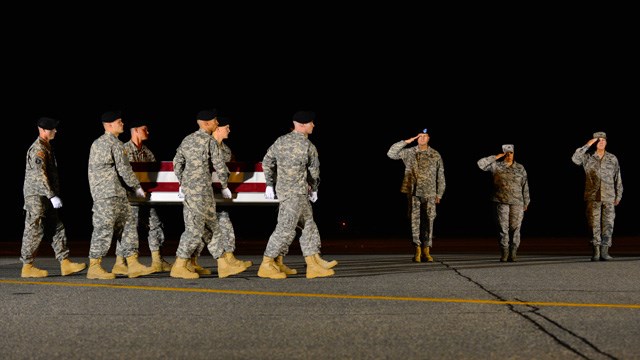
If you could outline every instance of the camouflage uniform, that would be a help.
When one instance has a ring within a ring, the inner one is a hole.
[[[596,153],[587,154],[590,145],[585,145],[575,150],[571,160],[578,165],[582,165],[586,175],[585,180],[584,200],[586,201],[586,214],[589,226],[592,230],[592,243],[595,247],[599,245],[612,247],[612,237],[615,215],[615,202],[619,202],[622,198],[623,188],[619,163],[617,157],[609,152],[605,152],[601,160]]]
[[[131,190],[136,190],[141,187],[139,181],[132,170],[123,143],[113,134],[107,132],[95,140],[91,146],[89,160],[88,173],[90,189],[93,201],[93,229],[89,257],[94,260],[106,256],[114,238],[119,243],[123,258],[138,254],[138,236],[123,238],[124,227],[131,216],[131,211],[127,196],[127,189],[125,185]]]
[[[204,241],[213,257],[218,259],[224,251],[221,242],[221,234],[215,210],[216,206],[213,193],[212,176],[214,168],[223,188],[227,187],[229,172],[225,163],[219,153],[218,144],[212,136],[203,130],[198,130],[183,139],[173,160],[174,171],[181,185],[184,196],[183,213],[185,226],[185,230],[181,236],[176,256],[183,259],[188,259],[197,254],[199,244]],[[208,233],[213,236],[204,236]]]
[[[59,262],[68,257],[69,251],[66,244],[67,240],[64,226],[58,216],[58,210],[54,208],[49,199],[59,194],[60,190],[56,161],[51,144],[38,138],[30,147],[27,152],[24,184],[23,188],[24,200],[24,210],[26,211],[25,226],[22,240],[21,261],[25,264],[32,263],[38,248],[44,238],[51,239],[56,258]]]
[[[304,257],[320,253],[320,238],[318,229],[313,217],[312,208],[309,199],[309,191],[317,191],[320,182],[319,171],[319,160],[316,146],[303,134],[293,131],[280,137],[271,145],[263,159],[262,164],[267,186],[275,186],[276,194],[279,200],[278,222],[275,229],[270,237],[263,256],[274,258],[287,252],[296,235],[296,227],[299,226],[302,230],[302,234],[299,240]]]
[[[412,242],[417,246],[432,247],[434,220],[436,216],[436,197],[442,199],[446,186],[443,162],[439,152],[430,147],[423,151],[417,146],[405,148],[408,144],[403,140],[392,145],[387,154],[389,158],[396,160],[402,159],[405,166],[405,172],[400,192],[407,194],[408,202],[408,215],[411,220],[412,236]]]
[[[159,251],[165,240],[163,229],[163,225],[159,218],[156,209],[150,206],[137,206],[131,205],[131,217],[124,229],[123,238],[134,237],[138,237],[139,230],[142,230],[142,233],[147,235],[148,243],[150,251]],[[155,156],[147,146],[143,144],[140,149],[130,140],[123,144],[128,156],[129,162],[157,162]],[[116,255],[122,256],[119,246],[116,249]],[[129,198],[135,198],[135,193],[129,193]]]
[[[235,250],[235,233],[228,211],[220,211],[216,213],[221,233],[221,241],[223,249],[223,252],[228,252],[233,253]],[[217,146],[218,152],[224,162],[226,163],[232,160],[232,153],[229,147],[223,142],[222,142]],[[196,252],[199,257],[206,244],[204,241],[200,243]],[[211,231],[205,231],[205,238],[212,237]]]
[[[501,247],[506,248],[510,246],[518,248],[520,243],[520,231],[524,213],[524,209],[528,207],[530,200],[527,174],[524,166],[514,161],[510,166],[503,161],[499,162],[496,161],[496,155],[481,158],[477,163],[480,169],[491,172],[493,176],[494,189],[491,200],[495,203],[499,233],[499,243]]]

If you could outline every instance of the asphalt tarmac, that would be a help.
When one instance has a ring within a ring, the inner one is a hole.
[[[441,239],[433,248],[434,263],[413,263],[406,242],[391,239],[323,240],[323,258],[338,261],[334,277],[306,279],[304,258],[293,251],[284,261],[300,273],[281,280],[262,279],[256,275],[265,241],[238,240],[237,257],[253,261],[254,265],[241,274],[222,279],[217,277],[213,257],[203,254],[199,262],[214,273],[195,280],[173,279],[165,272],[137,278],[119,277],[113,280],[87,280],[85,271],[62,278],[58,263],[44,246],[35,264],[49,271],[49,277],[38,279],[21,278],[16,244],[0,243],[0,353],[3,359],[186,359],[311,359],[640,359],[640,242],[634,238],[616,239],[612,261],[590,262],[588,249],[581,239],[528,239],[529,247],[523,243],[517,263],[500,263],[494,239]],[[88,243],[70,244],[73,261],[87,262]],[[110,254],[102,263],[108,271],[116,260]],[[167,243],[166,259],[173,261],[172,244]],[[151,259],[142,252],[141,263],[149,264]]]

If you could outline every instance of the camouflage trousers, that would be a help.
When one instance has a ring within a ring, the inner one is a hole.
[[[93,214],[92,218],[93,228],[89,254],[89,258],[96,259],[106,256],[111,246],[114,239],[121,250],[121,256],[128,257],[138,253],[138,240],[137,236],[133,237],[124,238],[123,233],[131,212],[129,203],[127,197],[112,197],[94,201],[92,209]]]
[[[592,231],[592,239],[591,243],[594,245],[612,246],[612,235],[614,226],[615,212],[615,206],[612,202],[592,201],[587,201],[586,206],[586,215],[589,226]]]
[[[434,221],[436,216],[436,209],[435,198],[428,198],[410,195],[408,195],[408,215],[411,222],[412,237],[412,241],[415,246],[432,247]]]
[[[25,264],[32,263],[37,253],[37,251],[43,239],[50,240],[57,260],[61,261],[69,256],[65,228],[58,216],[58,210],[53,207],[49,199],[43,196],[29,196],[24,198],[24,209],[26,213],[24,229],[22,240],[21,255],[21,261]]]
[[[132,237],[137,239],[133,241],[139,242],[140,237],[147,237],[150,252],[159,251],[165,239],[163,229],[163,225],[158,216],[155,208],[148,206],[131,206],[131,215],[125,226],[122,238],[129,242]],[[116,256],[123,256],[123,250],[119,242],[116,247]]]
[[[235,244],[235,234],[233,226],[228,211],[221,211],[217,213],[217,217],[219,226],[221,233],[221,240],[223,252],[228,252],[232,253],[235,252],[236,245]],[[200,243],[196,252],[199,257],[206,244],[204,240]],[[204,237],[212,237],[212,233],[209,231],[205,231]]]
[[[499,245],[504,248],[507,248],[511,246],[518,248],[520,244],[521,235],[520,234],[524,213],[524,205],[513,204],[495,203],[496,215],[499,237]]]
[[[287,253],[289,248],[296,236],[298,226],[301,230],[301,235],[299,240],[303,256],[310,256],[320,252],[320,240],[319,231],[313,217],[313,213],[310,201],[307,195],[292,195],[280,200],[278,211],[278,221],[275,229],[269,239],[263,256],[274,258]]]
[[[194,256],[198,255],[198,248],[203,241],[205,242],[211,255],[216,259],[220,257],[223,253],[222,240],[221,242],[222,235],[216,214],[216,207],[213,195],[197,194],[186,194],[184,198],[183,207],[183,216],[185,229],[180,238],[176,256],[183,259],[188,259]]]

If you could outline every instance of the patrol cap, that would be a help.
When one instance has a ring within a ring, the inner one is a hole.
[[[512,144],[504,144],[503,146],[502,144],[502,149],[503,153],[512,152],[514,152],[514,145]]]
[[[316,116],[315,112],[311,111],[299,111],[294,114],[293,119],[296,122],[304,124],[312,122],[315,120]]]
[[[42,117],[37,120],[37,126],[44,129],[49,130],[55,129],[58,125],[60,121],[47,117]]]
[[[226,117],[219,117],[217,118],[218,122],[218,127],[221,127],[226,126],[230,124],[230,119]]]
[[[104,123],[110,123],[122,118],[122,112],[119,110],[111,110],[113,111],[108,111],[103,113],[101,117],[101,121]]]
[[[593,138],[602,138],[606,139],[607,137],[605,132],[599,131],[601,132],[597,132],[593,133]]]
[[[197,120],[201,120],[208,121],[212,120],[217,117],[218,113],[216,109],[204,109],[206,110],[201,110],[197,115]]]

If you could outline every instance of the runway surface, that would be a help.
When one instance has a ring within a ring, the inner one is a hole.
[[[299,359],[320,358],[339,359],[640,359],[640,257],[637,238],[628,238],[612,249],[613,261],[590,262],[587,247],[578,239],[540,239],[532,249],[524,246],[516,263],[500,263],[493,239],[449,239],[433,247],[434,263],[413,263],[406,242],[389,239],[366,239],[323,242],[324,258],[339,261],[333,277],[306,279],[304,258],[296,253],[285,257],[285,262],[300,273],[281,280],[261,279],[256,274],[265,242],[238,240],[238,257],[255,263],[242,274],[223,279],[217,278],[213,257],[203,255],[200,262],[214,273],[195,280],[173,279],[166,272],[133,279],[121,276],[113,280],[87,280],[86,271],[62,278],[57,261],[44,250],[35,264],[49,271],[50,277],[39,279],[20,279],[21,264],[13,246],[2,244],[0,262],[0,349],[3,359],[76,359],[150,358]],[[82,244],[71,244],[73,261],[88,262]],[[112,254],[104,259],[105,268],[110,269],[115,259]],[[151,263],[143,251],[142,263]]]

